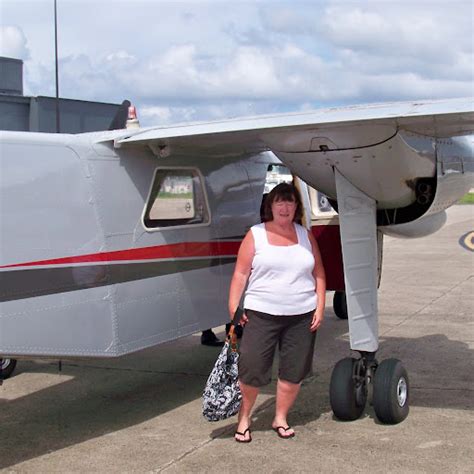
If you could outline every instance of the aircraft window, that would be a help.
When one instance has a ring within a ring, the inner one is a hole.
[[[309,188],[310,199],[311,205],[311,210],[312,218],[315,219],[320,217],[323,218],[328,218],[336,215],[337,214],[331,205],[326,195],[317,190],[313,188]]]
[[[274,187],[283,182],[292,183],[293,181],[293,177],[289,169],[283,165],[275,164],[269,165],[267,170],[266,177],[264,185],[264,190],[260,207],[260,216],[261,222],[264,222],[264,205],[266,198],[268,194]]]
[[[144,216],[144,224],[146,228],[168,227],[177,226],[201,224],[207,224],[209,221],[209,215],[203,190],[202,179],[197,170],[189,169],[157,169],[150,195]]]
[[[293,181],[293,177],[290,170],[286,167],[282,165],[269,165],[266,176],[265,184],[264,189],[264,194],[268,193],[277,185],[283,182],[291,183]]]

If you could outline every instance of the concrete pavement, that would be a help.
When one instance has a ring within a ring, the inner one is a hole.
[[[448,210],[448,224],[435,235],[414,241],[385,239],[383,272],[379,298],[381,344],[378,360],[394,356],[402,360],[408,371],[411,384],[411,405],[409,417],[400,425],[390,426],[379,424],[370,406],[358,421],[345,423],[334,419],[329,405],[328,388],[332,368],[339,359],[349,355],[347,323],[334,317],[330,297],[324,326],[318,335],[314,376],[306,381],[290,418],[297,435],[293,440],[280,440],[270,428],[274,406],[274,384],[264,389],[258,401],[252,428],[254,441],[247,445],[236,444],[232,438],[236,419],[210,424],[202,418],[200,398],[203,386],[219,350],[200,345],[198,334],[117,360],[64,362],[61,374],[55,364],[20,361],[15,376],[0,386],[0,471],[8,472],[263,472],[472,472],[474,468],[474,370],[473,357],[474,335],[474,253],[460,246],[458,240],[463,234],[474,229],[474,206],[456,206]]]

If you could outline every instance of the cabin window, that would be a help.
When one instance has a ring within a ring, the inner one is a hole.
[[[209,223],[209,214],[205,196],[202,175],[195,169],[184,169],[180,168],[166,169],[162,168],[156,170],[155,176],[144,216],[144,224],[146,228],[171,227],[204,224]]]
[[[264,194],[268,194],[273,188],[279,184],[284,182],[291,183],[293,182],[293,177],[291,172],[288,168],[283,165],[273,164],[268,166],[264,188]]]

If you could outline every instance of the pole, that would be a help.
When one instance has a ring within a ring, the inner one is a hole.
[[[57,2],[58,1],[54,0],[54,21],[55,43],[55,70],[56,92],[56,133],[60,133],[60,120],[59,99],[59,82],[58,59],[58,49],[57,14]]]

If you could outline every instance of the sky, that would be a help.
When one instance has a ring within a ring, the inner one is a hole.
[[[252,1],[215,0],[211,1],[107,0],[58,0],[59,68],[60,97],[116,103],[128,98],[137,108],[141,124],[146,126],[309,110],[337,105],[474,96],[474,2],[470,0],[442,0]],[[24,63],[24,95],[55,96],[54,55],[54,0],[0,0],[0,55],[22,59]]]

